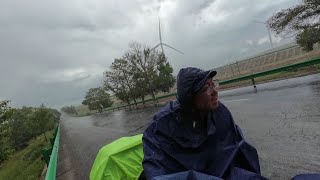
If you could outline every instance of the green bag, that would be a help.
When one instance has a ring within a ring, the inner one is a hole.
[[[142,164],[143,156],[142,138],[142,134],[130,137],[123,137],[105,146],[100,149],[97,155],[90,173],[90,180],[118,180],[122,179],[129,180],[137,180],[142,172],[143,170]]]

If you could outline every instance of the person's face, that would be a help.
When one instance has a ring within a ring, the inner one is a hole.
[[[218,86],[213,82],[212,78],[209,78],[204,86],[199,90],[195,96],[194,102],[195,104],[197,109],[202,110],[212,110],[218,107],[218,93],[217,88],[219,88],[215,86]]]

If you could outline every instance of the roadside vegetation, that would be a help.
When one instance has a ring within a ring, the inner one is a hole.
[[[0,179],[35,179],[32,177],[39,177],[39,172],[43,167],[45,161],[41,161],[41,148],[47,146],[49,143],[49,139],[52,135],[51,131],[57,124],[60,117],[60,113],[57,110],[48,108],[43,105],[39,107],[33,107],[11,108],[9,105],[9,101],[5,100],[6,101],[0,101]]]
[[[44,167],[45,163],[42,159],[41,148],[47,148],[51,145],[46,140],[44,135],[41,135],[27,142],[28,146],[21,150],[17,151],[9,156],[6,161],[2,162],[0,166],[0,179],[6,180],[31,180],[40,179],[41,174]],[[47,138],[52,138],[52,131],[47,131]]]

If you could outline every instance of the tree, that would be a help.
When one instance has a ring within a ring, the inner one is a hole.
[[[99,87],[97,88],[90,88],[85,97],[85,99],[82,103],[82,104],[87,105],[90,110],[97,110],[101,113],[103,109],[109,107],[113,104],[112,99],[111,101],[110,96],[103,88]]]
[[[46,132],[54,128],[55,125],[58,119],[51,109],[48,108],[43,105],[42,105],[38,108],[34,109],[34,112],[32,113],[30,127],[34,132],[30,133],[35,135],[32,136],[36,136],[42,134],[43,134],[46,140],[47,141],[48,141],[47,139]]]
[[[12,147],[14,150],[18,150],[23,148],[27,145],[27,141],[33,137],[39,134],[40,134],[40,129],[33,127],[32,125],[38,123],[36,122],[32,122],[34,121],[32,116],[34,115],[35,109],[31,107],[23,107],[20,109],[13,109],[10,117],[8,120],[11,130],[10,138]]]
[[[133,73],[133,78],[138,86],[144,88],[139,91],[143,93],[139,96],[144,96],[147,94],[151,95],[154,100],[156,94],[160,92],[169,92],[170,88],[174,86],[175,79],[172,74],[173,69],[162,52],[156,51],[157,50],[152,51],[146,46],[142,48],[142,45],[134,42],[129,44],[130,49],[128,53],[126,53],[124,57],[130,62],[130,69]]]
[[[287,9],[284,9],[269,18],[268,23],[271,29],[272,29],[278,34],[282,34],[286,36],[296,36],[297,43],[305,50],[308,51],[314,50],[313,49],[314,44],[320,43],[320,0],[303,0],[303,3]]]
[[[1,163],[1,162],[7,159],[7,158],[13,150],[11,147],[10,139],[9,137],[11,133],[11,129],[7,122],[8,112],[11,108],[8,105],[9,101],[5,100],[6,101],[0,101],[0,165]]]
[[[161,53],[159,59],[159,61],[157,67],[158,74],[157,75],[154,82],[155,88],[162,92],[168,93],[169,91],[170,93],[170,88],[172,88],[173,87],[175,83],[175,79],[172,74],[173,73],[173,69],[167,60],[163,53]]]
[[[23,148],[27,145],[27,141],[42,134],[47,139],[46,132],[53,129],[58,120],[58,118],[53,114],[52,110],[48,108],[43,105],[39,107],[25,107],[25,106],[20,109],[13,109],[10,117],[7,121],[11,129],[10,138],[12,147],[15,151]]]
[[[11,131],[10,129],[11,128],[6,125],[1,125],[0,128],[0,163],[7,159],[9,155],[13,152],[13,149],[11,147],[9,135]]]
[[[6,115],[8,114],[6,114],[9,109],[10,111],[10,107],[8,105],[10,101],[6,100],[2,101],[0,101],[0,124],[2,124],[6,119]]]
[[[129,44],[129,50],[123,57],[128,63],[129,64],[129,68],[132,73],[132,78],[135,83],[137,90],[137,92],[141,92],[137,95],[144,101],[144,97],[149,94],[154,98],[155,98],[155,91],[153,91],[154,87],[152,86],[152,82],[156,76],[157,60],[157,51],[153,51],[151,52],[149,48],[142,48],[142,45],[134,42]]]
[[[149,48],[138,43],[129,43],[129,50],[120,58],[114,60],[114,61],[108,70],[104,72],[105,77],[104,84],[105,89],[113,92],[117,98],[129,104],[130,105],[132,101],[136,104],[136,99],[141,99],[144,104],[144,100],[147,95],[151,95],[155,99],[156,94],[159,92],[169,92],[170,88],[174,86],[175,79],[172,74],[173,70],[163,53],[155,50],[151,52]]]
[[[104,72],[105,78],[104,83],[104,87],[105,89],[113,92],[117,98],[129,104],[129,106],[132,99],[136,104],[137,94],[136,87],[134,82],[132,78],[132,73],[130,70],[129,63],[123,58],[119,58],[121,59],[115,59],[113,63],[111,64],[110,68],[111,69]]]

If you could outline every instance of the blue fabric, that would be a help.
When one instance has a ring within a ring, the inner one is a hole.
[[[208,175],[194,171],[186,171],[182,172],[166,175],[158,176],[151,179],[153,180],[223,180],[220,178],[216,177],[209,175]]]
[[[292,178],[292,180],[320,180],[320,174],[302,174],[298,175]]]
[[[143,135],[143,142],[144,156],[143,165],[145,173],[147,179],[151,179],[154,177],[182,172],[191,170],[221,178],[227,179],[233,178],[232,172],[236,170],[236,176],[246,179],[245,177],[253,177],[263,179],[260,175],[260,166],[256,149],[246,142],[239,127],[234,122],[230,112],[221,102],[215,110],[208,112],[208,117],[206,122],[199,121],[200,112],[193,107],[192,102],[194,86],[200,79],[184,74],[180,71],[177,79],[178,101],[173,101],[168,104],[154,116],[153,121],[145,131]],[[193,128],[193,121],[197,121],[197,125]],[[187,69],[186,72],[191,71]]]
[[[237,179],[244,180],[249,180],[247,179],[254,180],[267,180],[267,178],[261,176],[261,175],[248,171],[247,170],[235,167],[235,168],[232,169],[231,173],[227,178],[227,180],[239,180]]]

